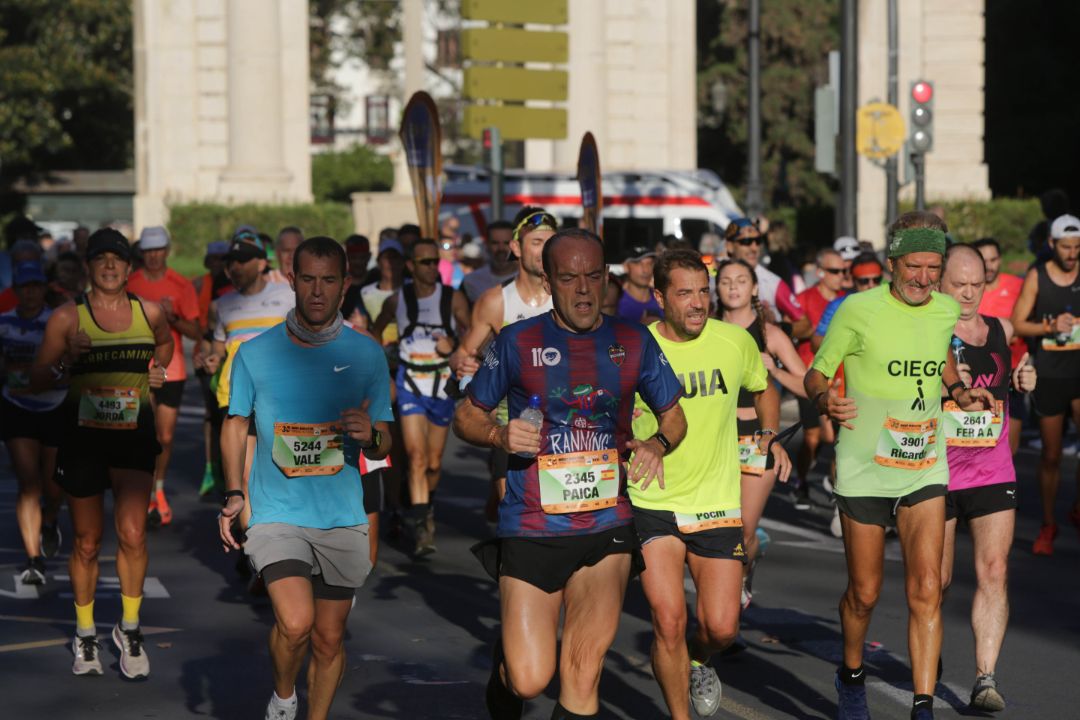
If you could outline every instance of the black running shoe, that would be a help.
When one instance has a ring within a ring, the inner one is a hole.
[[[58,524],[43,524],[41,532],[41,543],[42,553],[44,557],[49,558],[55,557],[58,553],[61,547],[62,537]]]
[[[26,585],[43,585],[46,580],[46,571],[43,556],[38,556],[33,558],[28,559],[19,577],[20,583]]]
[[[486,705],[492,720],[520,720],[523,714],[524,702],[521,698],[513,694],[505,685],[501,679],[499,669],[504,663],[505,657],[503,651],[501,636],[496,641],[493,651],[492,671],[486,688]]]

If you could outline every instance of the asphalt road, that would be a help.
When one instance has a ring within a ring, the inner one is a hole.
[[[64,516],[65,548],[50,564],[48,583],[40,590],[16,587],[15,576],[23,558],[14,517],[15,483],[6,461],[0,461],[0,671],[5,689],[0,717],[59,720],[100,716],[112,718],[261,718],[271,688],[266,639],[272,615],[267,599],[251,599],[216,538],[215,505],[199,502],[195,492],[202,469],[201,415],[194,389],[189,387],[168,489],[176,520],[150,537],[150,567],[142,618],[153,672],[148,680],[133,683],[119,676],[115,650],[106,644],[104,677],[73,677],[70,670],[74,616],[66,566],[71,534]],[[498,603],[494,587],[467,549],[491,532],[482,515],[487,485],[483,453],[452,440],[437,511],[439,552],[428,560],[413,563],[396,543],[383,542],[378,568],[361,591],[349,620],[348,668],[331,715],[352,718],[484,718],[483,690],[490,668],[490,645],[497,631]],[[833,718],[836,711],[832,674],[841,653],[836,605],[846,582],[841,543],[826,534],[831,513],[823,493],[814,493],[821,505],[810,512],[796,512],[786,492],[776,491],[770,501],[765,525],[773,540],[756,578],[754,603],[742,619],[748,651],[715,663],[725,689],[720,718]],[[1078,718],[1080,694],[1072,674],[1080,660],[1080,538],[1073,527],[1064,525],[1053,558],[1034,558],[1029,552],[1037,527],[1036,453],[1025,449],[1017,460],[1021,479],[1020,518],[1010,565],[1012,617],[997,675],[1010,706],[1002,718]],[[875,719],[907,719],[911,692],[906,647],[906,615],[898,544],[890,541],[884,590],[871,627],[867,657],[869,697]],[[667,716],[649,665],[650,623],[640,584],[631,583],[617,639],[609,654],[601,685],[602,716],[645,720]],[[937,693],[937,718],[963,716],[974,675],[973,647],[968,619],[974,584],[970,537],[959,536],[955,579],[945,604],[945,672]],[[115,566],[115,535],[107,532],[96,609],[99,632],[104,638],[121,612]],[[544,697],[527,704],[527,718],[547,718],[557,696],[557,680]],[[1077,459],[1069,457],[1059,507],[1062,518],[1075,491],[1071,479]]]

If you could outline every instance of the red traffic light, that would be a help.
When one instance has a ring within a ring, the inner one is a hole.
[[[917,103],[923,104],[931,101],[933,97],[933,85],[925,81],[918,81],[912,86],[911,93],[912,99]]]
[[[492,147],[492,133],[490,128],[485,128],[482,132],[482,145],[485,150],[490,150]]]

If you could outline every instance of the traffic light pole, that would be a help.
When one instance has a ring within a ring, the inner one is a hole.
[[[915,176],[915,209],[921,211],[926,210],[925,191],[925,154],[920,152],[915,152],[911,154],[911,160]]]
[[[888,56],[887,102],[894,107],[898,107],[898,0],[888,0],[887,14]],[[886,162],[886,214],[885,221],[886,227],[896,220],[898,213],[898,194],[899,188],[897,155],[888,158]]]
[[[761,177],[761,90],[760,85],[761,75],[760,52],[760,0],[749,0],[748,62],[749,66],[748,131],[748,169],[746,203],[747,216],[754,218],[761,216],[764,211],[764,204]]]
[[[842,18],[840,100],[840,188],[841,200],[840,225],[838,235],[857,236],[857,169],[856,136],[857,78],[857,0],[843,0],[841,8]]]

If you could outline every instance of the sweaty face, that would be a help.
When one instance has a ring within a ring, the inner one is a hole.
[[[408,263],[411,272],[416,280],[428,285],[437,283],[439,279],[439,272],[438,267],[439,257],[438,248],[429,244],[422,244],[414,247],[414,256]]]
[[[162,248],[158,249],[143,251],[142,255],[144,267],[151,272],[156,273],[163,271],[166,266],[166,259],[168,255],[168,248]]]
[[[333,256],[318,257],[306,252],[300,255],[300,265],[291,283],[295,292],[297,312],[309,327],[318,328],[328,325],[336,315],[341,305],[346,286],[343,268],[338,258]]]
[[[1077,266],[1080,255],[1080,237],[1069,237],[1052,240],[1055,259],[1065,272],[1072,272]]]
[[[575,331],[582,332],[592,330],[599,321],[607,277],[607,270],[603,260],[602,246],[592,240],[570,237],[560,240],[551,257],[552,273],[546,280],[556,313],[566,326]]]
[[[705,327],[708,315],[710,301],[708,276],[706,272],[687,268],[675,268],[670,272],[669,283],[660,300],[664,314],[665,322],[672,326],[680,337],[690,339],[699,336]]]
[[[118,291],[125,286],[130,270],[130,264],[112,252],[105,252],[93,258],[88,264],[91,286],[106,291]]]
[[[732,239],[727,241],[727,248],[728,254],[732,259],[741,260],[751,265],[751,267],[756,267],[760,259],[763,244],[765,240],[764,236],[754,228],[745,228],[740,231],[739,235]]]
[[[917,307],[927,302],[940,280],[943,259],[941,255],[933,252],[913,252],[903,256],[890,260],[893,277],[891,284],[893,293],[906,304]]]
[[[756,286],[749,270],[742,265],[727,265],[721,271],[717,279],[717,293],[721,306],[727,310],[738,310],[750,304]]]
[[[536,277],[540,277],[544,275],[542,263],[542,253],[544,245],[556,232],[545,226],[524,233],[523,237],[519,232],[519,240],[511,242],[511,249],[520,259],[522,269],[527,273]]]
[[[1000,272],[1001,262],[1001,256],[995,247],[991,245],[978,247],[978,251],[982,256],[986,266],[986,284],[993,284],[996,280]]]
[[[967,320],[973,318],[978,312],[978,308],[984,292],[988,272],[984,272],[982,264],[969,253],[963,252],[951,257],[945,270],[942,274],[941,283],[942,291],[953,297],[961,305],[961,318]]]

